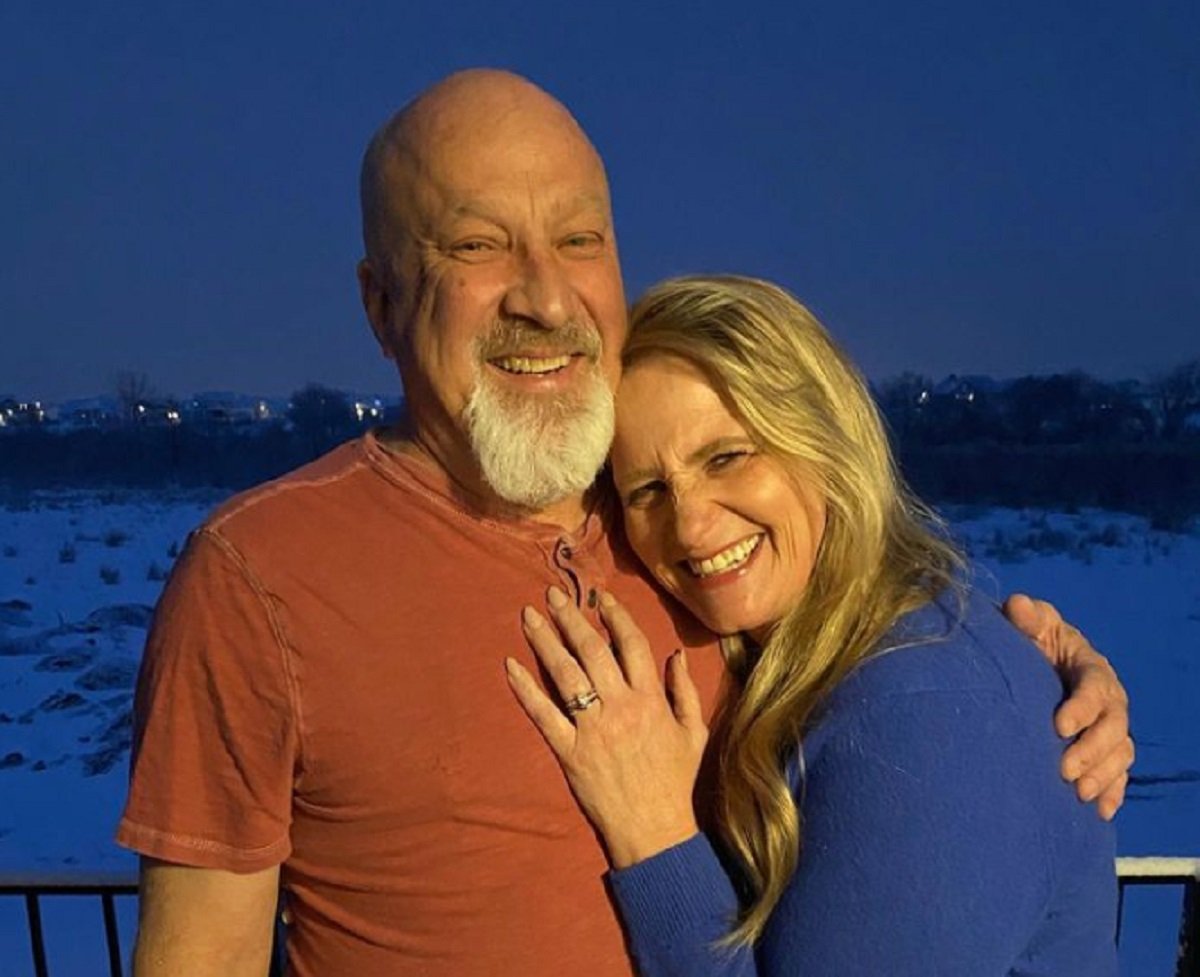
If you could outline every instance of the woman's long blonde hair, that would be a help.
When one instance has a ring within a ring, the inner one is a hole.
[[[814,485],[827,502],[827,520],[812,576],[798,604],[780,621],[759,650],[736,638],[722,642],[739,689],[726,705],[720,752],[718,822],[725,844],[744,868],[750,898],[727,943],[751,943],[758,939],[797,864],[801,842],[801,819],[783,767],[825,697],[881,640],[898,619],[958,583],[964,563],[935,516],[909,492],[897,471],[882,421],[862,377],[817,320],[791,294],[765,281],[735,276],[673,278],[652,288],[635,303],[624,358],[626,366],[655,353],[680,356],[702,369],[763,451],[778,459],[793,476]]]

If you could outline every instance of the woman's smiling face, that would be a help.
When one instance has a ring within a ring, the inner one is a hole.
[[[699,367],[684,358],[656,353],[635,361],[624,373],[617,400],[616,434],[612,455],[613,476],[623,507],[627,534],[634,551],[663,587],[712,630],[722,635],[745,631],[761,643],[774,625],[798,602],[809,580],[825,528],[826,502],[814,486],[798,483],[776,459],[762,452]]]

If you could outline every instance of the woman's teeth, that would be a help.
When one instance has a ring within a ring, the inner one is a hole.
[[[566,355],[549,358],[503,357],[492,361],[494,365],[506,372],[517,374],[542,374],[556,371],[568,365],[571,357]]]
[[[693,573],[701,577],[709,576],[735,568],[746,562],[762,540],[762,533],[744,540],[709,558],[698,561],[689,560],[688,564]]]

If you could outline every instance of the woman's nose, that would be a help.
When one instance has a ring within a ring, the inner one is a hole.
[[[712,543],[712,529],[716,512],[716,506],[702,494],[692,489],[673,492],[673,530],[676,541],[683,550],[690,554],[702,554],[706,552],[705,547]]]

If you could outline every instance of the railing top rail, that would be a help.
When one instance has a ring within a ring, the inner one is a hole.
[[[82,870],[75,868],[64,868],[29,870],[0,870],[0,888],[85,888],[138,886],[138,873],[136,869],[102,869]]]
[[[0,870],[0,887],[8,889],[23,888],[84,888],[137,886],[138,874],[135,868],[82,870],[75,868],[62,868],[33,870]],[[1117,875],[1122,878],[1186,877],[1200,881],[1200,857],[1156,856],[1123,856],[1116,859]]]
[[[1165,856],[1142,856],[1140,857],[1117,857],[1116,862],[1118,876],[1122,878],[1186,877],[1200,881],[1200,858]]]

